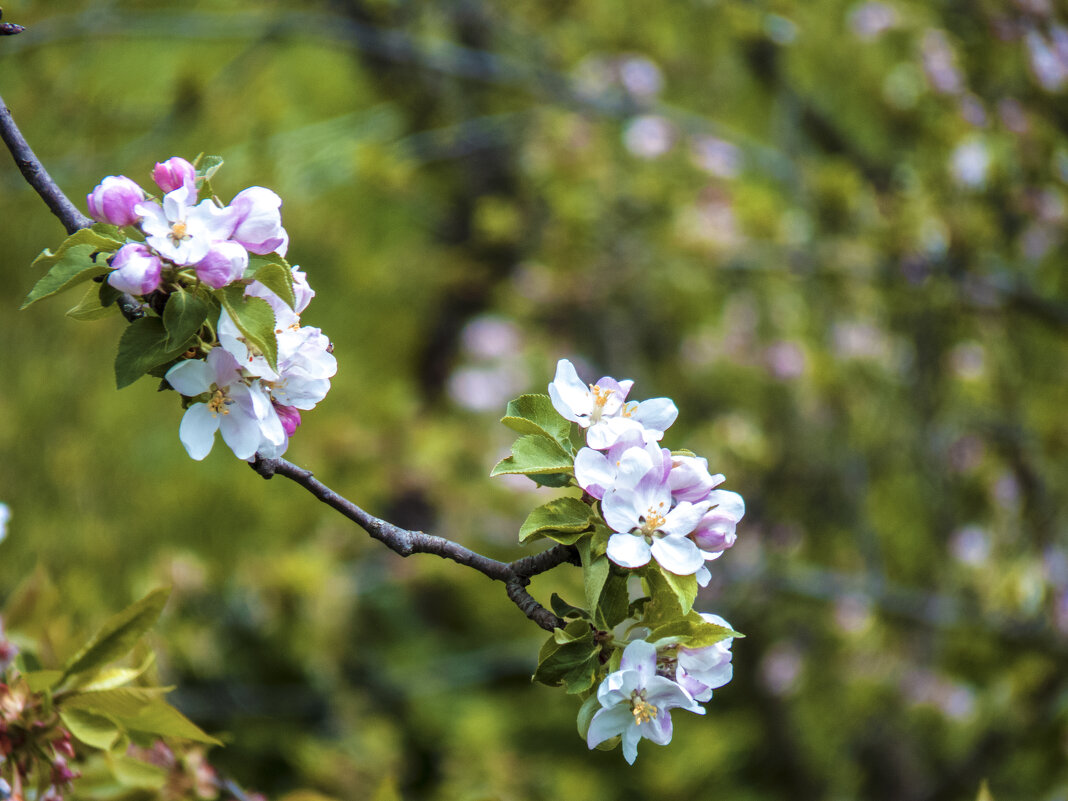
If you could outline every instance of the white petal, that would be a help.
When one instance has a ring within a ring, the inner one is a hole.
[[[592,749],[602,742],[611,738],[622,734],[628,727],[633,725],[633,716],[629,705],[621,703],[610,708],[603,708],[597,711],[591,721],[587,736],[588,747]]]
[[[261,434],[259,422],[254,418],[242,414],[233,407],[230,407],[231,414],[222,416],[219,427],[224,440],[239,459],[248,460],[254,456],[261,440]]]
[[[606,489],[611,487],[615,479],[615,471],[605,455],[590,448],[582,448],[576,456],[574,464],[575,476],[579,486],[597,498],[602,498]]]
[[[606,550],[608,558],[613,562],[623,567],[630,568],[642,567],[649,562],[651,550],[649,545],[642,536],[623,533],[612,534],[609,539]]]
[[[212,384],[215,380],[215,373],[207,363],[198,359],[190,359],[178,363],[171,367],[165,375],[166,381],[180,394],[187,397],[193,397],[210,390]]]
[[[204,459],[212,449],[215,431],[219,428],[218,416],[213,413],[205,403],[198,403],[189,407],[182,419],[179,431],[180,440],[191,458],[198,461]]]
[[[635,640],[626,646],[621,659],[621,669],[627,671],[636,671],[639,677],[638,687],[645,688],[656,673],[656,666],[657,652],[655,647],[650,643],[644,640]]]
[[[695,530],[708,508],[707,502],[696,504],[683,501],[669,512],[661,529],[668,534],[686,536]]]
[[[601,503],[602,514],[610,527],[617,532],[629,532],[640,525],[639,517],[644,510],[637,507],[637,498],[634,492],[628,489],[614,489],[605,493]]]
[[[624,731],[622,737],[622,749],[624,757],[629,764],[633,764],[637,755],[637,745],[641,738],[638,726],[630,725]]]
[[[549,393],[554,406],[561,415],[570,420],[575,420],[580,416],[588,416],[592,410],[592,400],[589,387],[579,378],[575,369],[571,362],[566,359],[560,359],[558,363],[554,379],[549,386]]]
[[[735,492],[724,490],[713,490],[707,497],[708,502],[715,507],[710,513],[711,515],[732,520],[737,524],[745,515],[745,503],[741,495]]]
[[[704,558],[701,552],[693,542],[686,537],[675,535],[671,535],[655,539],[651,547],[652,554],[660,565],[671,572],[681,576],[691,575],[697,572],[704,564]]]
[[[672,425],[678,415],[678,409],[672,400],[668,398],[655,398],[639,403],[631,416],[647,429],[663,432]]]

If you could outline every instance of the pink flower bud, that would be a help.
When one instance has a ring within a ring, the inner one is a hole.
[[[299,410],[295,407],[274,403],[275,410],[281,422],[287,436],[292,436],[296,429],[301,423],[301,416]]]
[[[109,261],[114,271],[108,275],[108,283],[118,290],[135,295],[146,295],[159,287],[162,265],[160,260],[147,246],[136,243],[130,243],[121,248]]]
[[[206,256],[195,265],[197,276],[201,281],[215,289],[219,289],[241,278],[248,263],[248,252],[239,244],[232,241],[225,241],[214,244]]]
[[[271,190],[256,186],[244,190],[238,194],[226,209],[234,226],[229,238],[240,243],[250,252],[262,255],[274,252],[284,256],[288,245],[288,235],[281,224],[280,212],[281,198]]]
[[[142,217],[135,210],[135,206],[145,199],[144,191],[132,180],[124,176],[107,176],[87,197],[88,208],[91,217],[96,221],[109,223],[120,226],[135,225]]]
[[[191,184],[195,186],[196,172],[192,164],[181,157],[172,157],[166,161],[155,165],[152,174],[154,180],[163,192],[168,193],[187,184]]]

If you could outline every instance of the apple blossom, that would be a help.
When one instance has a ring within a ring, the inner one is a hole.
[[[627,645],[622,656],[620,670],[608,675],[598,687],[597,698],[602,707],[593,716],[587,734],[587,746],[592,749],[602,742],[616,736],[622,736],[623,756],[632,765],[637,757],[637,745],[643,737],[659,745],[665,745],[670,742],[673,730],[669,710],[679,708],[699,714],[706,712],[684,688],[672,680],[657,674],[657,654],[654,646],[644,640],[637,640]]]
[[[7,504],[0,502],[0,543],[6,538],[8,524],[11,518],[11,514],[9,506]]]
[[[693,696],[696,701],[706,702],[711,699],[713,690],[727,684],[733,678],[732,656],[731,647],[734,639],[728,638],[709,646],[693,649],[679,646],[676,657],[676,681]],[[701,613],[701,617],[707,622],[731,630],[731,625],[721,617],[713,614]]]
[[[124,176],[107,176],[101,182],[87,197],[89,214],[94,220],[120,226],[135,225],[142,215],[136,208],[145,198],[144,190],[134,181]]]
[[[262,255],[275,252],[284,257],[288,244],[288,234],[282,226],[280,214],[281,198],[273,191],[264,187],[254,186],[240,192],[225,209],[230,229],[228,238],[240,243],[250,252]]]
[[[165,377],[168,383],[183,396],[194,398],[207,393],[209,399],[191,404],[180,425],[179,436],[191,458],[201,461],[211,451],[216,430],[220,431],[224,440],[239,459],[252,459],[263,441],[280,444],[285,438],[285,431],[266,393],[257,380],[247,385],[236,361],[225,349],[217,347],[208,352],[206,360],[183,360],[169,369]]]
[[[196,173],[195,167],[188,161],[180,157],[172,157],[164,162],[155,164],[152,175],[154,181],[165,194],[187,185],[195,187]]]
[[[704,500],[714,488],[725,481],[725,477],[721,474],[711,475],[708,470],[708,464],[706,459],[702,457],[679,455],[672,455],[672,467],[669,477],[669,485],[671,489],[673,498],[680,501],[685,500],[693,502]]]
[[[194,186],[186,184],[164,195],[162,206],[154,202],[141,202],[136,207],[136,211],[142,216],[141,227],[146,237],[147,244],[163,257],[179,265],[195,265],[207,256],[214,243],[227,239],[228,216],[209,199],[195,205],[197,194]]]
[[[695,528],[708,508],[708,502],[695,504],[685,501],[673,506],[670,491],[661,468],[654,465],[632,489],[625,487],[614,488],[606,492],[601,504],[603,515],[610,528],[616,532],[608,539],[607,552],[609,559],[622,567],[633,568],[644,566],[652,557],[665,569],[678,575],[692,575],[702,568],[705,558],[695,543],[688,536]]]
[[[130,243],[119,249],[111,258],[109,262],[114,271],[107,275],[107,282],[116,289],[134,295],[146,295],[159,287],[161,278],[162,263],[156,254],[146,246],[138,243]]]
[[[743,497],[735,492],[724,490],[714,490],[706,495],[706,502],[713,506],[702,518],[698,524],[694,533],[694,539],[700,549],[706,553],[706,559],[718,558],[724,550],[731,547],[736,540],[736,527],[746,512]]]
[[[222,241],[213,244],[205,257],[195,264],[195,271],[200,280],[214,289],[218,289],[228,285],[241,278],[248,264],[248,252],[240,244],[230,241]]]

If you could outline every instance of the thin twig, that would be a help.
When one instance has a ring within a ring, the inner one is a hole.
[[[527,617],[548,631],[565,626],[563,621],[536,601],[525,589],[531,577],[547,571],[563,563],[577,563],[577,554],[571,546],[558,545],[542,553],[506,563],[484,556],[444,537],[404,529],[372,515],[331,489],[314,477],[311,471],[298,467],[284,459],[269,459],[257,458],[250,466],[266,480],[280,474],[300,485],[321,501],[356,523],[372,537],[403,557],[418,553],[433,554],[472,568],[491,579],[505,583],[507,595]]]

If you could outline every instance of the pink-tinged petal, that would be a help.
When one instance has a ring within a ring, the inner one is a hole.
[[[718,518],[729,519],[736,523],[744,517],[745,511],[745,503],[741,495],[735,492],[724,490],[713,490],[707,497],[708,502],[714,507],[709,514]]]
[[[597,694],[598,700],[603,707],[611,707],[629,698],[634,690],[639,688],[637,672],[620,670],[608,675],[598,688]]]
[[[209,365],[200,359],[191,359],[179,362],[169,369],[165,375],[165,379],[172,388],[180,394],[187,397],[194,397],[204,392],[210,391],[215,379],[215,373]]]
[[[94,220],[121,226],[135,225],[141,217],[136,208],[145,198],[144,192],[138,184],[124,176],[108,176],[86,197],[90,215]]]
[[[701,520],[694,534],[694,539],[699,548],[706,552],[706,559],[717,558],[725,550],[733,546],[736,541],[736,523],[730,520],[714,518],[714,511]]]
[[[653,462],[651,456],[644,448],[635,447],[627,450],[619,457],[613,486],[619,489],[634,489],[653,468]]]
[[[204,459],[212,449],[215,431],[219,428],[219,416],[213,413],[206,403],[198,403],[189,407],[182,419],[179,431],[179,438],[191,458],[198,461]]]
[[[689,539],[683,536],[671,535],[655,539],[651,547],[652,555],[663,568],[679,576],[694,575],[704,564],[704,557],[696,545]]]
[[[616,532],[629,532],[640,525],[640,516],[644,509],[638,510],[636,493],[627,489],[620,489],[607,491],[602,500],[602,514],[610,527]]]
[[[252,253],[264,255],[286,247],[288,243],[288,237],[281,224],[280,212],[281,198],[271,190],[261,187],[255,186],[244,190],[235,197],[228,208],[228,218],[234,224],[229,237],[240,243]]]
[[[548,392],[555,408],[566,419],[582,424],[584,419],[588,417],[592,410],[592,400],[589,387],[579,378],[575,369],[571,362],[566,359],[558,360],[554,381],[548,385]],[[585,425],[589,425],[589,421],[585,419]]]
[[[672,464],[669,476],[669,484],[675,499],[695,502],[704,500],[711,491],[726,479],[722,474],[710,475],[707,466],[707,460],[701,457],[692,457],[680,455],[672,457]]]
[[[158,288],[161,279],[162,263],[156,255],[144,245],[133,243],[122,246],[108,262],[113,269],[107,278],[108,283],[120,291],[136,295],[146,295]]]
[[[658,713],[652,719],[639,724],[637,728],[641,735],[657,745],[668,745],[672,737],[673,729],[669,710],[658,708]]]
[[[705,710],[699,705],[685,689],[672,680],[662,676],[653,676],[647,684],[646,700],[662,711],[679,708],[698,714],[705,714]]]
[[[677,418],[678,410],[673,401],[668,398],[656,398],[640,402],[630,416],[648,430],[663,432],[667,430]]]
[[[698,526],[708,508],[707,503],[692,504],[684,501],[674,507],[667,515],[661,530],[668,534],[686,536],[693,532]]]
[[[591,721],[587,736],[588,747],[592,749],[602,742],[616,736],[622,735],[627,728],[633,725],[633,715],[628,704],[619,704],[609,708],[603,708],[597,711]]]
[[[615,471],[604,454],[589,448],[582,448],[575,457],[574,467],[576,480],[581,487],[592,496],[599,499],[603,498],[606,489],[612,485],[615,479]]]
[[[292,436],[302,421],[300,413],[298,409],[292,406],[274,403],[275,410],[282,424],[284,430],[287,436]]]
[[[590,427],[587,433],[587,445],[598,450],[605,450],[610,448],[624,437],[632,437],[636,434],[641,435],[642,427],[640,423],[625,417],[604,417],[596,423]]]
[[[656,675],[656,668],[657,650],[652,644],[644,640],[635,640],[628,644],[624,650],[621,660],[621,671],[635,671],[638,676],[638,687],[645,688]]]
[[[215,376],[215,383],[220,387],[228,386],[239,382],[242,377],[238,363],[232,354],[220,347],[215,347],[207,354],[206,361],[208,365],[212,370]]]
[[[606,548],[606,552],[609,559],[616,564],[626,568],[637,568],[646,565],[650,561],[651,550],[649,545],[642,536],[623,533],[617,533],[610,537]]]
[[[156,163],[152,173],[153,180],[164,193],[170,192],[183,186],[187,183],[195,183],[196,174],[195,169],[191,163],[180,157],[173,157],[161,163]]]
[[[248,264],[248,252],[239,243],[228,241],[214,243],[206,256],[195,265],[196,274],[201,281],[214,289],[219,289],[232,283],[242,277]]]

